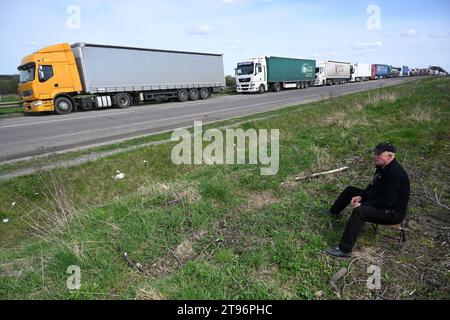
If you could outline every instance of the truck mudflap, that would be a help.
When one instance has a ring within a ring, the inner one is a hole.
[[[33,112],[41,112],[54,111],[54,107],[53,100],[37,100],[39,101],[28,102],[24,102],[23,104],[24,112],[28,113],[28,112],[32,113]]]

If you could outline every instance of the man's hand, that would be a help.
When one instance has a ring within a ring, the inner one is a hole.
[[[351,203],[354,208],[361,206],[362,197],[361,196],[357,196],[352,198]]]

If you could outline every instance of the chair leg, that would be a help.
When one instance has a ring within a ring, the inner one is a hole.
[[[377,234],[378,229],[378,225],[376,224],[372,224],[373,235],[373,239],[375,239]]]
[[[399,247],[401,248],[406,241],[405,221],[403,220],[400,225],[400,242]]]

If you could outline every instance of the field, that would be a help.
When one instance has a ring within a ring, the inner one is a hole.
[[[330,97],[321,101],[246,118],[234,126],[245,129],[280,129],[280,170],[276,176],[261,176],[259,165],[235,165],[219,166],[195,165],[175,166],[169,158],[174,143],[163,143],[122,153],[67,169],[62,168],[0,182],[0,298],[9,299],[374,299],[449,298],[450,280],[449,156],[450,148],[450,80],[446,78],[429,78],[381,89],[339,97]],[[338,221],[323,214],[341,190],[348,185],[364,186],[370,181],[374,169],[368,149],[386,139],[398,147],[398,158],[409,173],[412,184],[412,194],[407,221],[407,241],[401,249],[395,240],[383,237],[397,233],[384,227],[374,239],[369,226],[358,241],[353,260],[334,260],[323,253],[325,247],[337,244],[350,212],[349,208]],[[293,181],[296,176],[337,168],[348,165],[349,171],[300,182]],[[381,267],[381,289],[369,290],[366,285],[370,264]],[[81,271],[81,289],[72,291],[67,288],[68,266],[79,266]],[[349,271],[338,283],[339,291],[330,288],[329,279],[344,266]],[[116,170],[126,173],[123,180],[114,180]],[[214,126],[234,124],[226,122]]]

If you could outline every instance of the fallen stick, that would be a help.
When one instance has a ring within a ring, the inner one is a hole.
[[[450,207],[441,203],[440,198],[437,194],[436,189],[434,189],[434,195],[430,192],[422,180],[421,181],[422,186],[424,193],[424,197],[431,201],[432,203],[445,209],[450,211]]]
[[[145,275],[149,277],[152,277],[152,275],[145,270],[144,270],[142,265],[140,263],[136,263],[132,260],[129,257],[126,251],[125,253],[124,251],[123,256],[128,265],[131,269],[135,268],[139,271]]]
[[[322,172],[311,174],[312,175],[303,176],[295,178],[295,181],[300,181],[309,179],[314,178],[319,176],[324,175],[332,174],[344,171],[350,169],[347,167],[343,167],[336,169]]]
[[[331,287],[338,297],[338,298],[342,298],[342,289],[341,289],[337,286],[337,282],[342,278],[348,273],[348,269],[344,267],[340,269],[334,274],[332,276],[330,279],[329,283]]]

